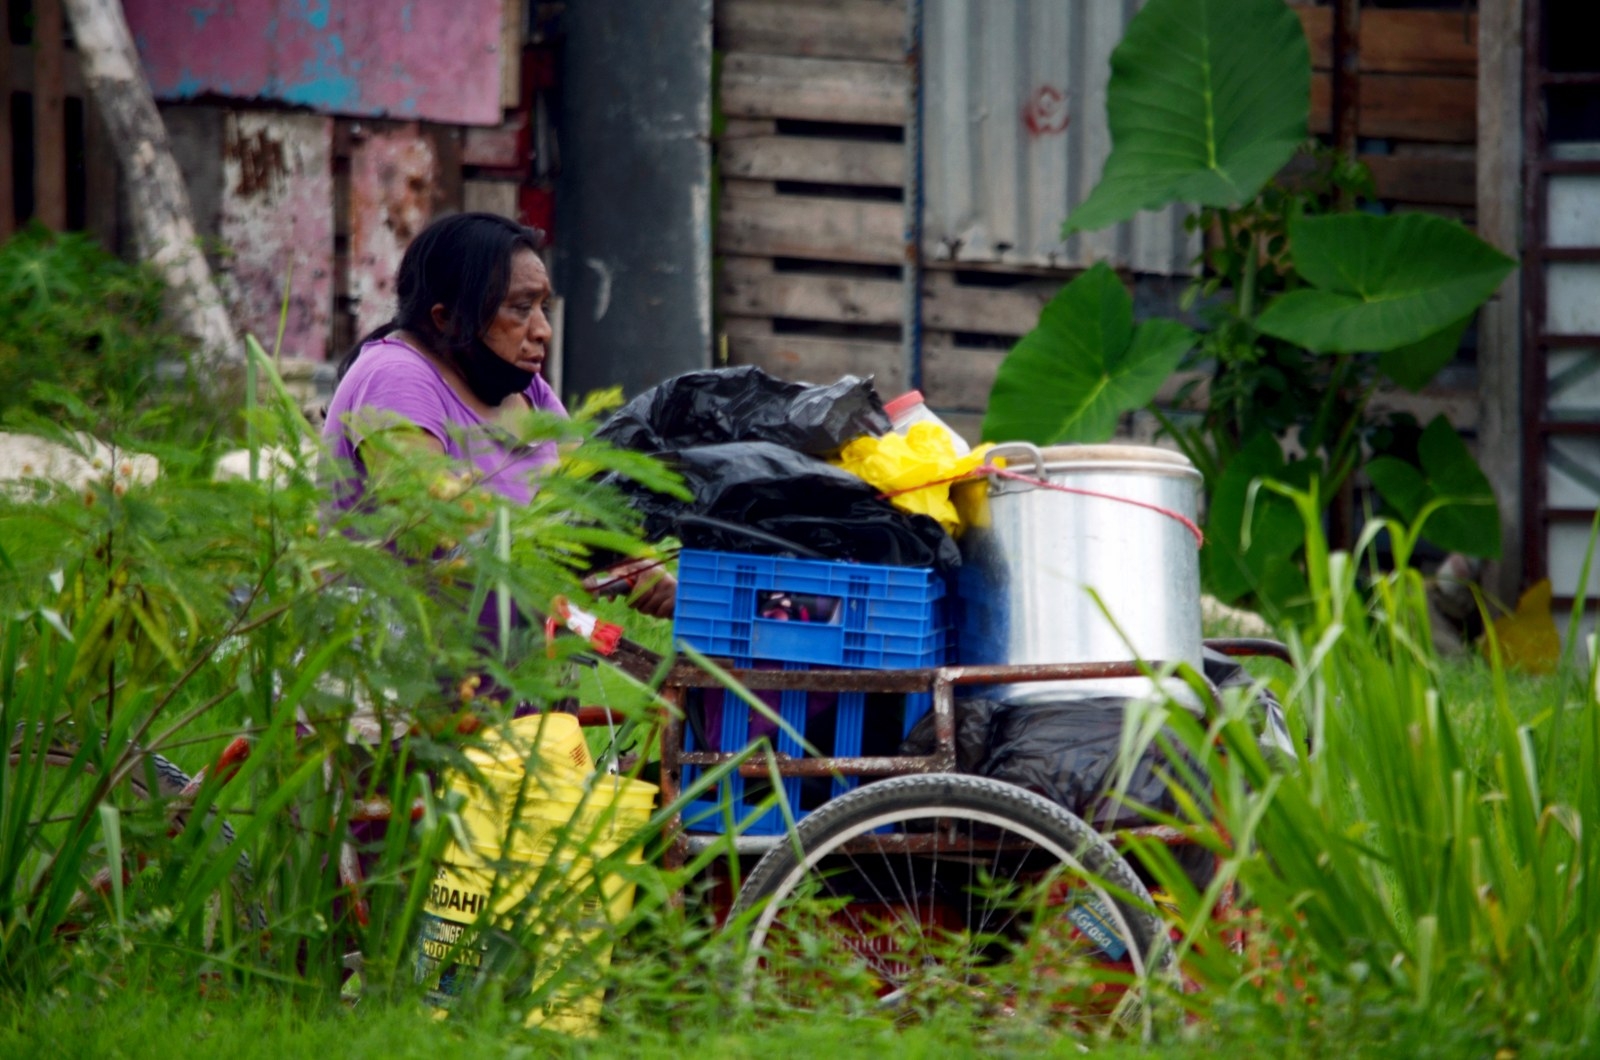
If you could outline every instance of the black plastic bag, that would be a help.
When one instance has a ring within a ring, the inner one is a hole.
[[[633,503],[645,516],[645,531],[652,539],[676,535],[685,547],[722,551],[788,555],[884,565],[956,568],[961,564],[958,546],[933,518],[901,512],[864,480],[814,457],[765,441],[695,447],[661,455],[682,474],[695,499],[689,504],[662,495],[633,490]]]
[[[1263,686],[1255,689],[1255,705],[1261,710],[1257,720],[1258,743],[1265,754],[1291,760],[1296,757],[1294,741],[1289,729],[1283,707],[1269,688]],[[1203,668],[1205,676],[1220,690],[1255,686],[1255,678],[1235,659],[1206,646],[1203,650]]]
[[[612,415],[597,435],[617,447],[653,453],[734,442],[764,441],[812,455],[830,455],[858,436],[886,434],[892,426],[870,378],[846,376],[827,386],[780,381],[754,365],[689,372],[667,380],[635,397]]]
[[[1169,763],[1160,741],[1153,741],[1140,757],[1120,800],[1111,798],[1124,721],[1125,701],[1118,697],[1089,697],[1069,700],[1007,705],[994,712],[990,728],[989,752],[977,770],[978,774],[1025,787],[1065,807],[1102,830],[1147,824],[1137,805],[1173,812],[1179,807],[1169,788],[1169,779],[1175,783],[1183,774]],[[1166,742],[1175,752],[1188,757],[1169,730]]]
[[[956,700],[957,769],[1024,787],[1066,808],[1102,830],[1148,824],[1137,806],[1142,805],[1172,813],[1178,806],[1168,786],[1168,777],[1176,782],[1187,773],[1172,766],[1159,740],[1152,742],[1140,758],[1121,800],[1111,798],[1127,701],[1118,697],[1077,697],[1038,703],[1004,704],[978,699]],[[918,722],[901,746],[901,754],[929,754],[935,748],[931,713]],[[1192,761],[1169,730],[1166,743],[1193,768]]]
[[[988,754],[991,722],[995,711],[1003,706],[995,701],[976,698],[962,698],[954,701],[956,756],[956,772],[971,774],[976,773]],[[937,750],[937,744],[934,713],[928,712],[916,723],[900,745],[897,752],[901,756],[929,756]]]

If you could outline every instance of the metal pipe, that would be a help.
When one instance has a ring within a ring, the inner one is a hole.
[[[905,131],[906,183],[904,190],[904,259],[902,264],[903,302],[903,345],[908,389],[920,389],[922,384],[922,300],[921,296],[923,205],[923,102],[922,79],[923,0],[910,0],[907,4],[906,47],[909,98]]]

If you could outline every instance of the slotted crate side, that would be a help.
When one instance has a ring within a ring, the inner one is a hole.
[[[931,693],[893,697],[898,701],[886,711],[883,697],[856,693],[825,694],[788,691],[758,694],[789,727],[830,757],[857,757],[881,748],[869,746],[868,735],[880,742],[889,737],[897,745],[931,709]],[[770,784],[733,773],[724,779],[715,795],[691,802],[682,813],[683,826],[690,831],[724,833],[728,825],[722,800],[725,796],[737,826],[747,835],[783,834],[787,821],[777,805],[755,815],[756,808],[769,794]],[[691,702],[686,709],[703,711],[713,749],[731,753],[746,748],[755,730],[768,737],[777,753],[796,758],[805,756],[805,746],[790,733],[761,718],[732,693],[707,689],[698,703]],[[781,786],[793,817],[801,819],[828,800],[858,787],[861,778],[836,776],[829,778],[784,778]],[[683,767],[683,786],[692,785],[704,772],[699,766]],[[691,728],[686,726],[685,751],[700,750]],[[783,669],[804,670],[804,665],[788,664]]]
[[[789,559],[777,557],[684,550],[679,557],[679,592],[674,618],[674,637],[704,652],[741,658],[857,668],[914,668],[943,665],[951,648],[945,582],[933,570]],[[826,622],[761,617],[764,595],[836,600],[836,609]]]

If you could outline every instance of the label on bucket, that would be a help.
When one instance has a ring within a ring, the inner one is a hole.
[[[472,884],[446,865],[439,865],[429,889],[429,893],[419,917],[419,933],[415,953],[415,982],[428,984],[424,1000],[436,1007],[447,1008],[484,973],[489,950],[487,940],[475,936],[474,923],[487,907],[489,896],[487,891]]]

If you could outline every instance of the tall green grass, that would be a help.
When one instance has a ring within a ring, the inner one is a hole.
[[[1155,843],[1134,847],[1184,909],[1183,959],[1195,988],[1175,1005],[1204,1019],[1242,1010],[1291,1036],[1329,1025],[1399,1028],[1424,1047],[1489,1055],[1500,1049],[1593,1047],[1600,993],[1600,794],[1591,781],[1600,765],[1600,712],[1589,681],[1581,698],[1569,698],[1574,683],[1553,679],[1518,692],[1502,667],[1447,667],[1433,655],[1423,577],[1407,563],[1415,530],[1391,523],[1372,528],[1353,555],[1329,551],[1322,539],[1313,497],[1285,490],[1304,515],[1314,620],[1291,636],[1298,674],[1283,692],[1299,750],[1293,762],[1276,761],[1259,747],[1246,696],[1230,695],[1206,722],[1173,711],[1168,720],[1209,777],[1212,794],[1170,820],[1217,853],[1220,880],[1237,882],[1240,904],[1231,914],[1219,915],[1220,883],[1200,893]],[[1382,530],[1396,543],[1394,568],[1380,571],[1364,561]],[[1475,710],[1460,711],[1463,669],[1474,676]]]
[[[116,439],[157,451],[165,471],[155,484],[125,485],[114,474],[80,494],[42,482],[0,497],[0,724],[12,751],[0,763],[0,989],[32,996],[69,982],[208,981],[215,989],[338,993],[349,952],[363,954],[362,986],[369,997],[415,993],[410,947],[431,864],[460,829],[458,798],[437,789],[443,769],[472,769],[461,753],[477,739],[462,719],[495,724],[518,703],[549,704],[573,694],[577,637],[549,644],[535,623],[501,629],[498,644],[485,652],[478,618],[495,595],[529,614],[547,610],[556,594],[583,600],[579,579],[596,551],[640,553],[637,517],[600,475],[621,475],[669,492],[680,488],[655,462],[588,441],[590,423],[535,416],[521,427],[524,442],[557,441],[565,454],[526,509],[494,515],[491,500],[436,489],[447,465],[411,455],[396,458],[371,489],[372,504],[329,521],[315,437],[254,343],[247,436],[253,452],[271,445],[286,457],[245,481],[214,481],[207,458],[154,438]],[[575,917],[599,874],[625,871],[640,884],[640,899],[626,923],[608,926],[608,939],[647,918],[722,850],[710,850],[679,873],[626,864],[627,846],[583,879],[550,871],[496,928],[510,953],[495,988],[526,984],[558,922]],[[614,671],[588,682],[646,744],[664,709],[651,684]],[[212,774],[184,798],[141,798],[161,788],[147,751],[162,754],[197,775],[236,735],[249,737],[250,755],[231,777]],[[376,799],[398,808],[386,829],[351,832],[352,817]],[[561,955],[561,976],[540,975],[547,984],[600,973],[579,952]],[[337,870],[354,853],[365,868],[360,893],[350,893]],[[657,853],[668,806],[632,841]],[[362,743],[346,736],[362,720],[393,735]],[[70,761],[46,757],[50,747],[71,748]],[[569,837],[580,852],[592,837]]]

